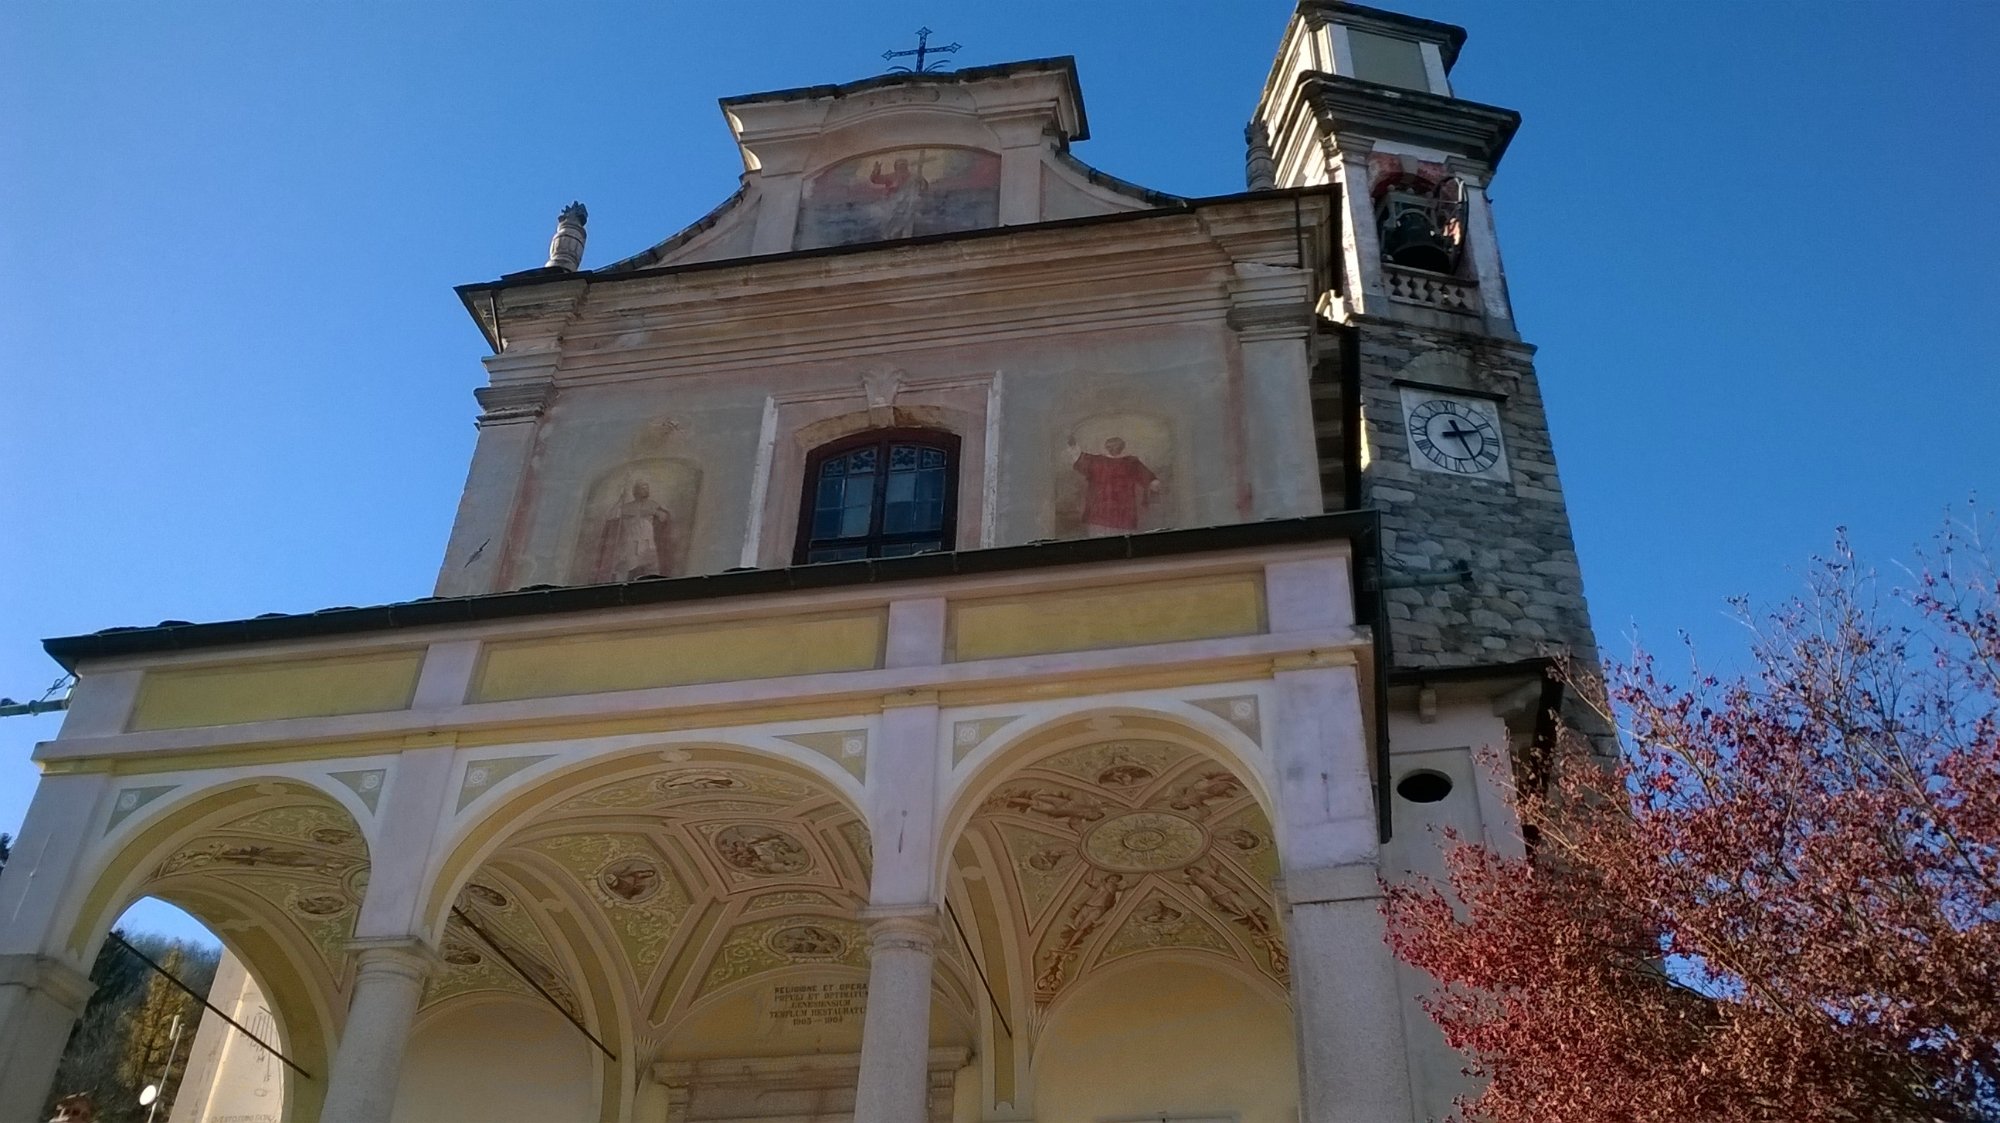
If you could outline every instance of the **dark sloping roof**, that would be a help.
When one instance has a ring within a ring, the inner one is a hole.
[[[904,582],[1069,565],[1165,557],[1238,549],[1345,539],[1374,543],[1378,515],[1366,510],[1259,522],[892,558],[732,571],[712,575],[645,579],[624,583],[559,587],[550,586],[453,598],[428,598],[379,606],[331,608],[305,614],[271,614],[248,619],[207,623],[171,621],[148,627],[113,628],[89,634],[45,639],[44,650],[68,671],[84,660],[369,633],[405,628],[450,626],[484,621],[869,584]]]

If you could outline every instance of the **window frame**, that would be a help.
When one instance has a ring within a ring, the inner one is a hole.
[[[880,450],[878,462],[883,466],[873,486],[868,534],[858,537],[817,540],[822,548],[861,545],[867,549],[866,559],[879,558],[881,548],[915,540],[939,539],[941,552],[956,550],[961,440],[958,434],[948,430],[917,427],[896,427],[865,430],[821,444],[807,454],[799,493],[799,515],[792,561],[796,565],[810,564],[807,559],[815,544],[812,534],[820,472],[826,460],[872,446]],[[898,443],[918,444],[945,453],[945,485],[939,530],[889,535],[882,528],[885,516],[891,446]]]

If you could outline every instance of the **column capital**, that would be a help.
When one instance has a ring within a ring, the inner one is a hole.
[[[428,942],[416,937],[379,937],[350,940],[345,946],[356,962],[358,974],[384,974],[400,976],[421,982],[442,961],[437,952]]]
[[[887,949],[900,949],[932,953],[941,934],[935,907],[926,905],[921,907],[900,906],[868,908],[861,911],[858,916],[867,926],[867,934],[871,953]]]
[[[43,994],[74,1014],[80,1013],[96,988],[86,972],[59,958],[26,953],[0,955],[0,987],[16,986]]]

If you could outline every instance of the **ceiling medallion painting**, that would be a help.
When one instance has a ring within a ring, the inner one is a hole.
[[[1097,964],[1149,951],[1174,950],[1231,957],[1283,985],[1289,966],[1269,886],[1277,871],[1269,823],[1247,788],[1228,769],[1198,752],[1167,741],[1124,737],[1069,750],[1023,768],[997,787],[967,828],[984,835],[1005,868],[1001,875],[1028,939],[1033,962],[1023,965],[1037,1004],[1045,1006]]]

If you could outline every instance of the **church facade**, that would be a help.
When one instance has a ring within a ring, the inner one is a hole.
[[[0,1121],[35,1119],[109,924],[137,897],[160,896],[205,921],[244,968],[234,1002],[263,1016],[285,1065],[253,1049],[261,1091],[216,1087],[225,1037],[200,1102],[273,1123],[920,1121],[1410,1122],[1445,1115],[1464,1078],[1416,1003],[1426,984],[1392,960],[1378,911],[1382,880],[1441,869],[1438,828],[1510,846],[1509,762],[1545,735],[1560,699],[1552,659],[1596,656],[1529,348],[1516,333],[1485,191],[1519,119],[1451,90],[1461,29],[1331,0],[1303,0],[1246,131],[1246,191],[1194,200],[1126,184],[1071,154],[1089,133],[1075,65],[1062,57],[725,98],[745,169],[739,191],[693,224],[637,255],[586,269],[587,213],[565,209],[546,266],[458,290],[488,347],[476,450],[433,596],[400,604],[66,637],[46,646],[80,678],[0,892]]]

